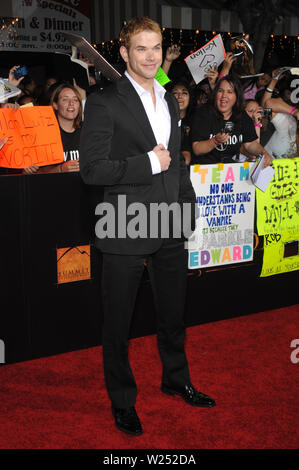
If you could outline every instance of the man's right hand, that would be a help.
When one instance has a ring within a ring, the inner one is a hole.
[[[161,168],[161,172],[168,170],[171,160],[170,154],[168,150],[166,149],[165,149],[164,145],[160,144],[153,148],[153,150],[157,156],[159,160]]]

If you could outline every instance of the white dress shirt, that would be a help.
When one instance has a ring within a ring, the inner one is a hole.
[[[152,99],[151,92],[146,90],[133,79],[127,71],[125,71],[126,77],[130,80],[141,100],[156,139],[157,144],[163,144],[167,150],[170,135],[171,125],[171,120],[167,102],[164,97],[166,91],[154,78],[154,91],[156,99],[156,107],[155,107]],[[152,170],[152,174],[156,174],[161,172],[161,168],[159,160],[155,152],[151,151],[147,153],[150,159]]]

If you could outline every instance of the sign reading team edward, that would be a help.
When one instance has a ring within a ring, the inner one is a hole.
[[[254,212],[255,200],[255,188],[251,181],[250,176],[254,163],[244,163],[207,165],[194,165],[191,169],[191,180],[196,193],[199,215],[195,232],[188,242],[189,258],[189,268],[192,269],[209,267],[249,261],[253,259]]]
[[[60,52],[67,53],[71,52],[71,46],[61,33],[64,32],[79,34],[89,40],[90,36],[90,0],[11,0],[13,16],[19,19],[14,24],[0,32],[0,46],[1,50],[39,52]]]

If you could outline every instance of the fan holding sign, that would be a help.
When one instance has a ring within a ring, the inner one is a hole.
[[[264,164],[268,165],[272,163],[272,158],[260,144],[252,121],[244,109],[243,95],[242,88],[238,79],[230,76],[219,79],[211,95],[210,102],[197,109],[192,122],[191,133],[192,146],[196,159],[193,163],[207,164],[216,163],[232,163],[235,161],[234,157],[239,155],[241,144],[243,144],[246,150],[253,155],[261,154],[265,155]]]
[[[223,43],[222,38],[220,34],[218,34],[200,49],[188,56],[185,60],[186,64],[188,67],[196,84],[197,84],[203,80],[208,72],[218,66],[225,60],[226,54]]]

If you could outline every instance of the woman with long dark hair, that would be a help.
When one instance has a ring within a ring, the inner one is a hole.
[[[181,151],[184,156],[187,165],[189,165],[191,160],[191,155],[192,147],[190,138],[191,122],[192,114],[195,108],[195,104],[192,90],[188,82],[184,78],[180,78],[171,83],[170,87],[168,89],[176,98],[178,102],[179,106],[181,123]]]
[[[254,100],[255,96],[258,91],[263,90],[268,86],[271,80],[271,76],[270,73],[272,72],[264,72],[263,75],[255,77],[248,82],[247,82],[243,85],[243,89],[244,99],[249,100],[249,99]]]
[[[193,152],[195,156],[193,163],[211,164],[214,163],[234,163],[238,158],[242,143],[246,149],[250,154],[254,155],[265,154],[265,165],[271,164],[272,159],[265,149],[261,145],[258,140],[254,125],[244,108],[244,101],[242,88],[238,79],[231,76],[227,76],[220,79],[217,83],[211,95],[209,102],[196,110],[192,123],[191,136]]]

